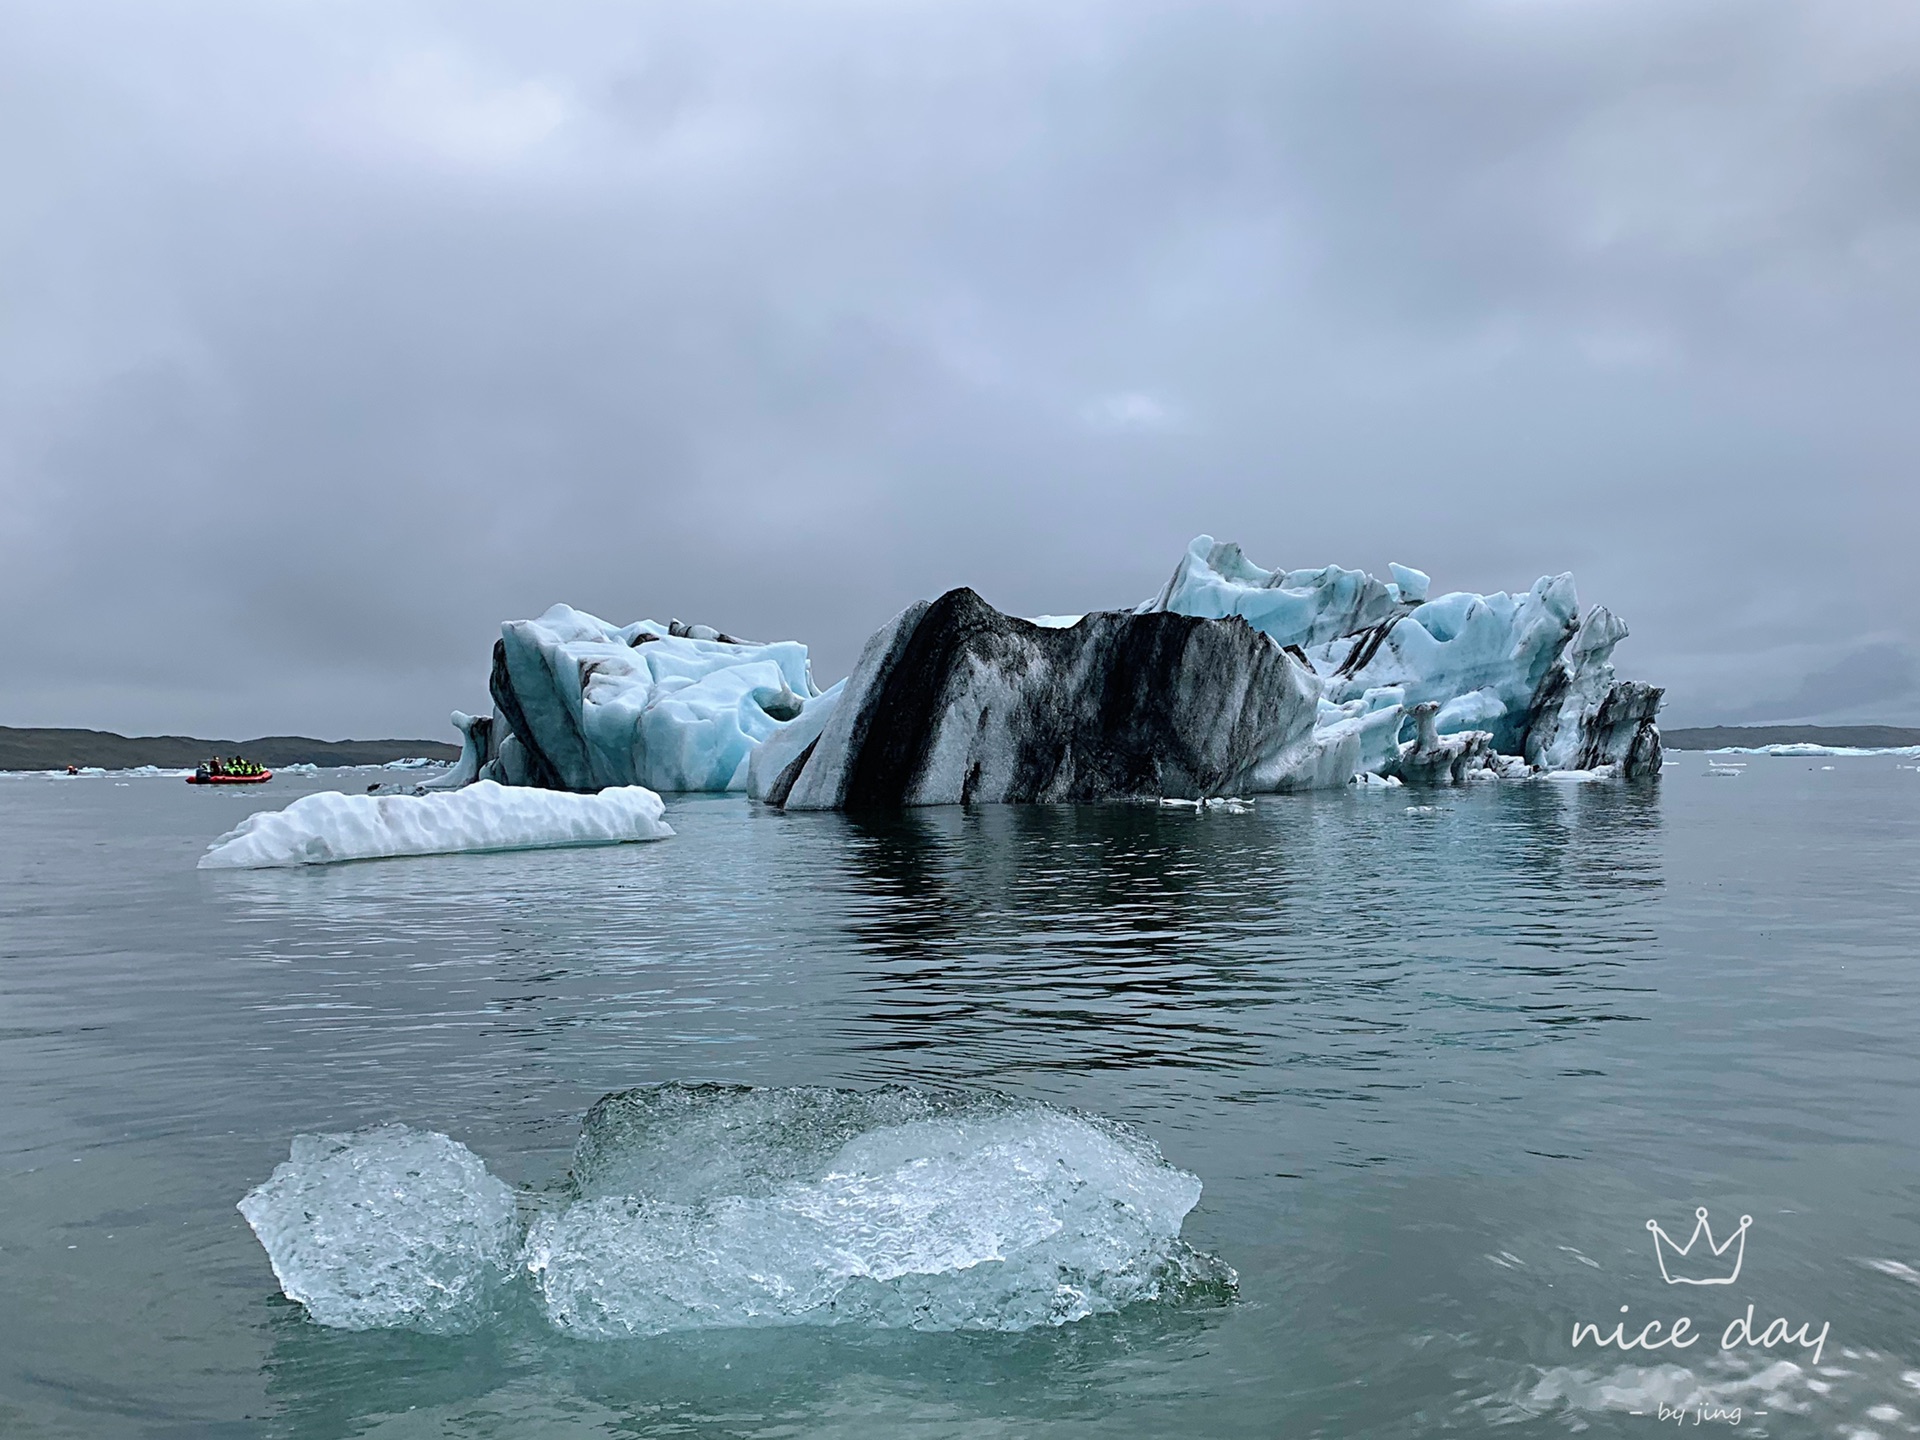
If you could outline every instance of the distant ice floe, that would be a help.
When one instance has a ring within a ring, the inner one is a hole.
[[[182,778],[193,773],[191,769],[178,769],[147,765],[120,769],[109,769],[101,767],[81,767],[72,774],[63,767],[57,769],[37,770],[0,771],[0,776],[10,776],[18,778],[101,778],[108,777],[131,778]]]
[[[1909,758],[1920,758],[1920,746],[1888,747],[1855,747],[1804,743],[1785,743],[1753,747],[1722,747],[1704,752],[1709,755],[1740,754],[1788,758],[1803,757],[1866,757],[1887,756]]]
[[[281,810],[257,812],[217,839],[198,863],[201,869],[290,867],[403,856],[607,845],[667,838],[674,833],[662,819],[663,804],[658,794],[638,786],[611,788],[590,796],[512,787],[482,781],[454,793],[415,795],[351,795],[327,791],[301,798]]]
[[[599,1341],[702,1329],[829,1324],[929,1330],[1016,1331],[1060,1325],[1141,1303],[1232,1293],[1234,1272],[1179,1240],[1182,1224],[1202,1192],[1196,1177],[1168,1165],[1144,1136],[1112,1122],[986,1094],[669,1084],[607,1096],[588,1113],[564,1189],[514,1194],[455,1140],[402,1126],[295,1139],[291,1158],[239,1203],[287,1293],[324,1326],[459,1331],[484,1323],[507,1284],[518,1285],[557,1332]]]

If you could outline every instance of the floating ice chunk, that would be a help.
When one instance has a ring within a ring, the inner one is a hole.
[[[1202,1187],[1128,1127],[991,1095],[669,1084],[607,1096],[586,1117],[563,1203],[530,1194],[519,1205],[549,1205],[520,1238],[514,1193],[447,1136],[391,1125],[354,1134],[297,1137],[291,1159],[240,1203],[287,1293],[327,1326],[462,1331],[493,1314],[500,1284],[520,1281],[557,1330],[594,1339],[691,1329],[838,1323],[940,1330],[1015,1330],[1066,1323],[1140,1301],[1231,1291],[1233,1271],[1178,1239]]]
[[[603,845],[664,838],[674,833],[662,820],[663,804],[657,793],[635,786],[604,790],[592,796],[508,787],[482,780],[454,793],[411,795],[348,795],[332,791],[307,796],[278,811],[259,811],[216,840],[199,862],[199,868],[267,868],[411,855]]]
[[[1195,1177],[1166,1165],[1151,1144],[1125,1127],[995,1097],[953,1097],[906,1091],[858,1092],[667,1086],[608,1097],[589,1116],[576,1164],[577,1203],[536,1219],[527,1237],[524,1262],[549,1321],[565,1332],[602,1339],[701,1328],[843,1323],[936,1330],[1016,1330],[1060,1324],[1184,1290],[1203,1280],[1231,1282],[1231,1272],[1184,1247],[1177,1236],[1202,1187]]]
[[[1164,797],[1157,802],[1163,807],[1192,809],[1197,813],[1253,813],[1257,806],[1253,800],[1242,797],[1206,797],[1198,799],[1188,799]]]
[[[1074,615],[1039,615],[1031,617],[1031,623],[1046,628],[1072,628],[1085,618],[1083,613]]]
[[[318,1323],[341,1329],[404,1328],[449,1334],[471,1329],[487,1315],[489,1294],[511,1270],[518,1238],[515,1195],[470,1150],[442,1134],[391,1124],[350,1134],[300,1135],[293,1140],[290,1159],[238,1204],[239,1209],[265,1249],[285,1295],[303,1304]]]

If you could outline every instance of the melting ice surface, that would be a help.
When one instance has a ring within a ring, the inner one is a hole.
[[[524,1233],[504,1238],[499,1224],[515,1210],[511,1193],[463,1147],[444,1136],[393,1125],[348,1136],[299,1137],[290,1160],[240,1203],[286,1291],[324,1325],[445,1329],[466,1323],[512,1262],[546,1320],[562,1333],[611,1339],[694,1329],[845,1323],[930,1330],[1024,1330],[1233,1285],[1233,1271],[1182,1243],[1179,1229],[1202,1192],[1196,1177],[1167,1165],[1144,1136],[1112,1122],[986,1094],[669,1084],[607,1096],[589,1112],[562,1197],[521,1197],[535,1215]]]
[[[418,795],[352,795],[328,791],[303,797],[280,811],[259,811],[213,842],[198,868],[272,868],[413,855],[602,845],[666,838],[674,832],[662,819],[663,803],[655,792],[633,785],[587,795],[509,787],[484,780],[453,793]]]
[[[517,1243],[514,1194],[471,1151],[443,1135],[390,1124],[358,1133],[296,1136],[290,1158],[238,1205],[266,1249],[284,1292],[324,1325],[351,1330],[398,1327],[449,1333],[471,1329],[483,1315],[488,1292],[507,1274]]]

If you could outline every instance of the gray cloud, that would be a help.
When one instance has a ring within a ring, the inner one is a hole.
[[[1830,664],[1804,675],[1793,691],[1759,703],[1732,717],[1738,721],[1766,722],[1818,722],[1832,719],[1897,720],[1920,713],[1920,658],[1903,645],[1882,642],[1852,650]]]
[[[1416,563],[1443,588],[1512,588],[1563,568],[1633,623],[1624,668],[1669,686],[1676,720],[1724,719],[1788,694],[1843,652],[1920,633],[1906,553],[1919,516],[1912,392],[1920,350],[1920,17],[1898,5],[1480,0],[1476,3],[638,6],[74,4],[14,6],[0,53],[0,555],[2,722],[331,733],[436,732],[449,705],[484,705],[485,652],[498,621],[565,600],[617,620],[674,615],[812,643],[824,679],[901,603],[960,582],[1026,614],[1134,601],[1156,588],[1193,532],[1237,538],[1265,565]]]

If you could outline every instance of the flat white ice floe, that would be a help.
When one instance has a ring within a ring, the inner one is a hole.
[[[1138,1303],[1231,1292],[1233,1271],[1183,1244],[1178,1232],[1202,1190],[1198,1179],[1165,1163],[1148,1140],[1123,1125],[992,1095],[670,1084],[607,1096],[587,1115],[566,1189],[519,1196],[532,1218],[523,1233],[502,1234],[514,1198],[470,1153],[446,1136],[399,1127],[295,1140],[293,1157],[240,1203],[287,1293],[323,1325],[439,1329],[468,1327],[510,1270],[554,1329],[580,1338],[615,1339],[697,1329],[832,1324],[911,1329],[1015,1331],[1064,1324]]]
[[[663,803],[656,793],[639,786],[611,788],[589,796],[479,782],[453,793],[418,795],[352,795],[327,791],[301,798],[282,810],[257,812],[215,841],[199,862],[199,868],[273,868],[403,856],[607,845],[665,838],[674,833],[662,819]]]
[[[1740,754],[1788,758],[1809,757],[1875,757],[1879,756],[1920,757],[1920,746],[1874,747],[1836,746],[1810,742],[1793,742],[1750,747],[1720,747],[1703,753],[1710,755]]]

